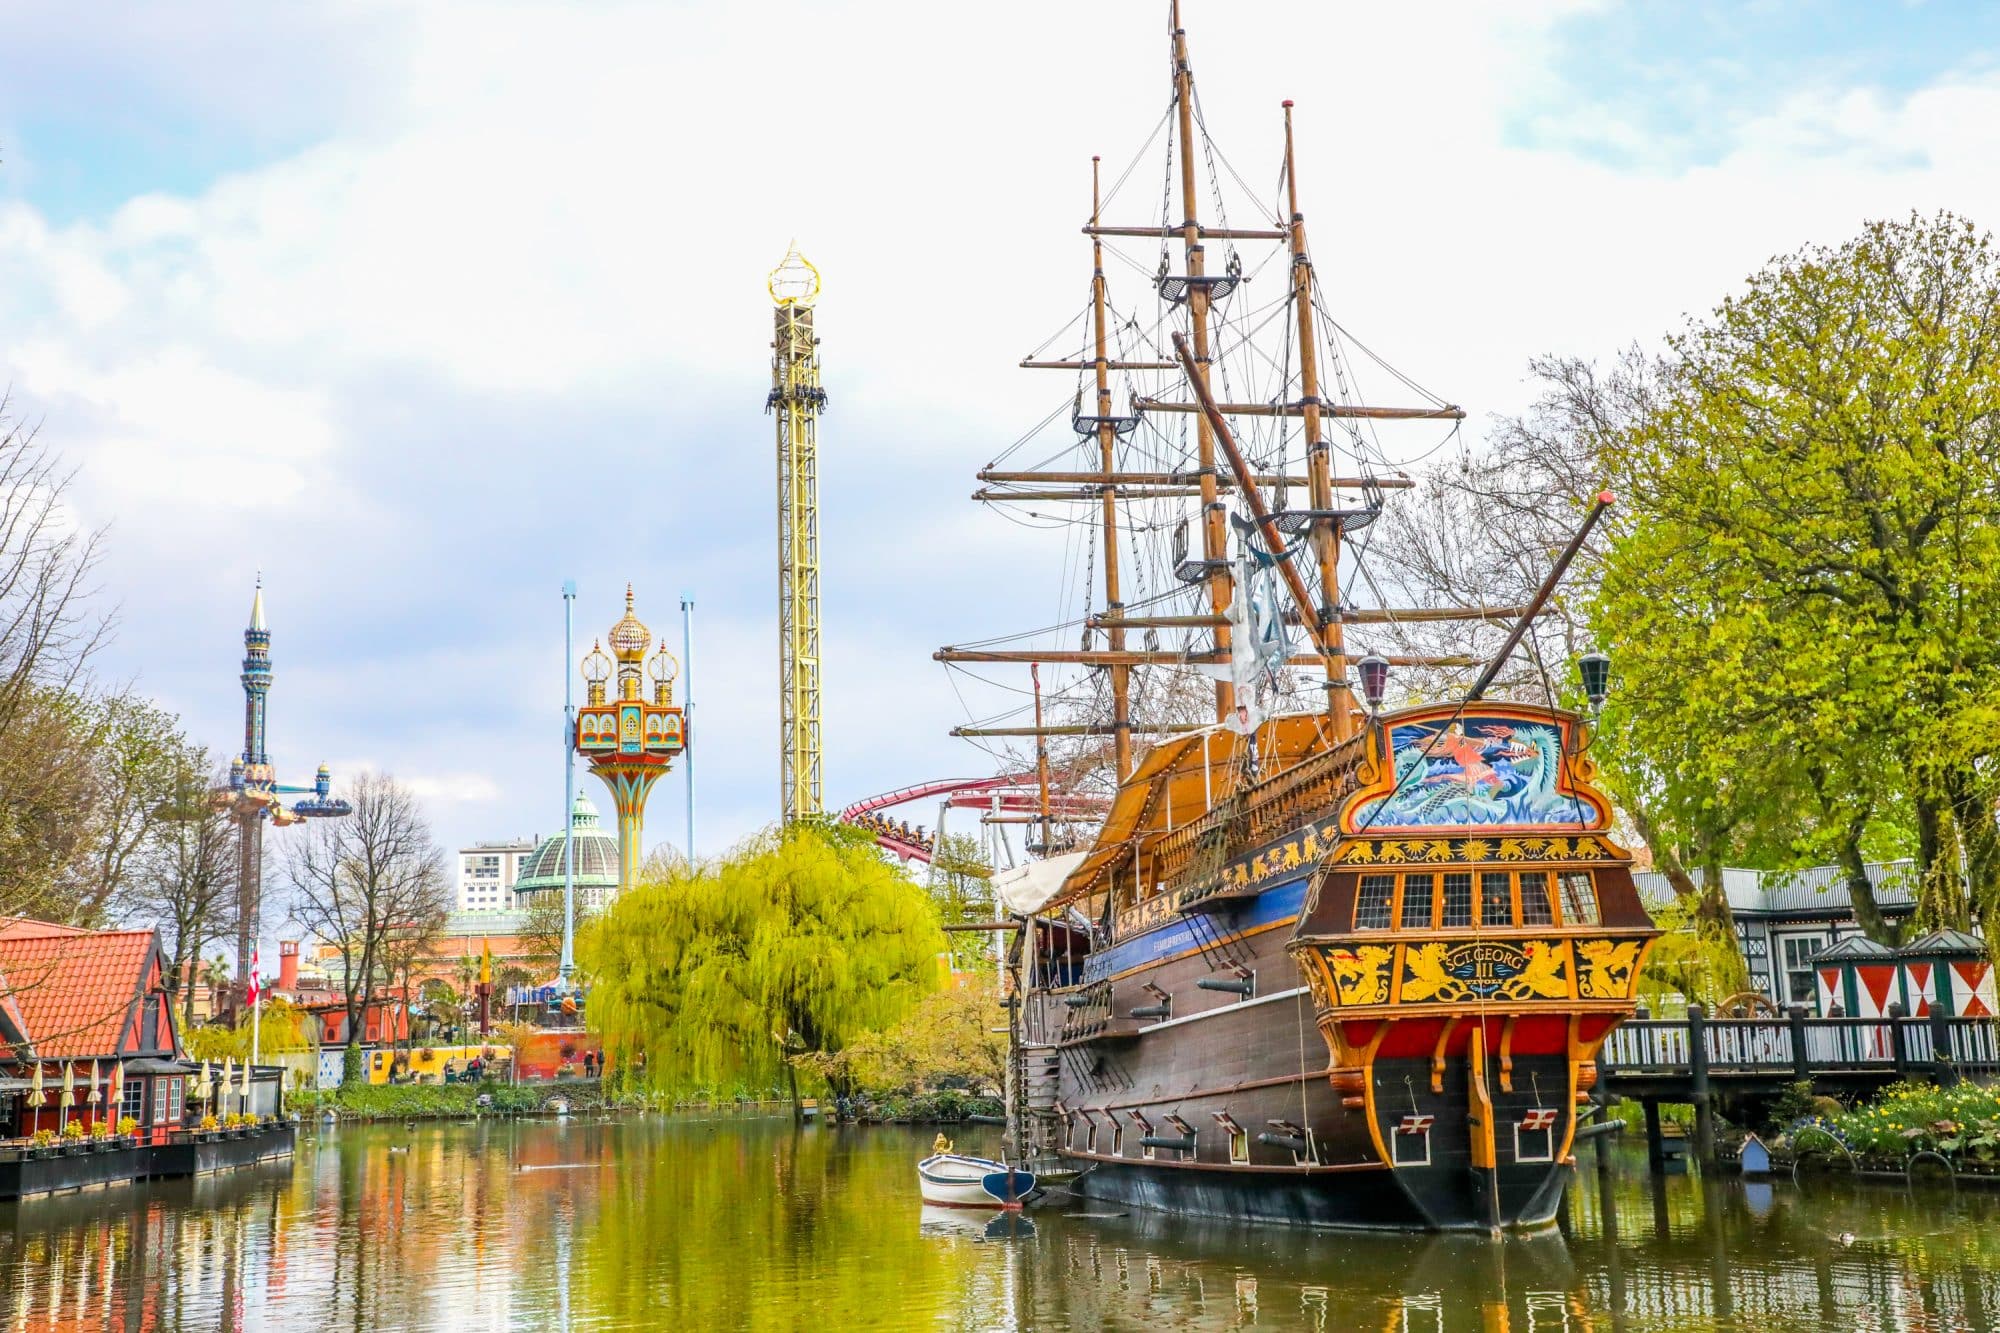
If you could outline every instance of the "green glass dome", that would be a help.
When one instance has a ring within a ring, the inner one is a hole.
[[[602,828],[596,808],[586,795],[579,794],[573,806],[571,824],[575,843],[574,874],[579,900],[601,901],[615,891],[619,880],[619,849],[616,835]],[[543,840],[525,862],[513,887],[516,894],[524,896],[550,890],[560,892],[564,884],[564,837],[553,835]]]

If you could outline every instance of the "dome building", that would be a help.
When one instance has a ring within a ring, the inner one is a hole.
[[[615,894],[619,883],[620,859],[618,838],[601,827],[598,811],[589,798],[579,792],[572,807],[571,832],[575,842],[574,877],[576,900],[579,908],[602,909]],[[564,837],[559,834],[545,838],[523,863],[514,887],[516,906],[525,909],[539,893],[553,891],[559,898],[564,886]]]

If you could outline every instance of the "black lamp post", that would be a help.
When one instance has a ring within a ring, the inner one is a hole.
[[[1357,664],[1361,682],[1363,698],[1371,712],[1379,712],[1384,701],[1390,664],[1386,659],[1371,652]]]
[[[1594,710],[1600,709],[1608,696],[1611,661],[1605,653],[1591,652],[1577,659],[1584,692]]]

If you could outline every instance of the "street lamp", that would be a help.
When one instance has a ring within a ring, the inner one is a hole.
[[[1379,712],[1385,699],[1390,663],[1378,654],[1370,653],[1357,664],[1361,682],[1363,697],[1371,713]]]
[[[1577,659],[1584,692],[1593,710],[1600,710],[1608,697],[1611,660],[1605,653],[1591,652]]]

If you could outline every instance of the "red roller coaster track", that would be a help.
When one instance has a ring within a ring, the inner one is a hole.
[[[915,860],[927,864],[932,858],[933,838],[905,834],[906,825],[874,817],[876,812],[909,803],[941,797],[947,807],[989,810],[995,807],[1012,814],[1032,814],[1040,812],[1041,800],[1034,774],[1015,774],[981,778],[938,780],[897,789],[863,799],[840,810],[839,821],[873,831],[881,845],[904,861]],[[1049,799],[1051,815],[1057,818],[1091,817],[1102,813],[1105,803],[1099,798],[1052,792]]]

